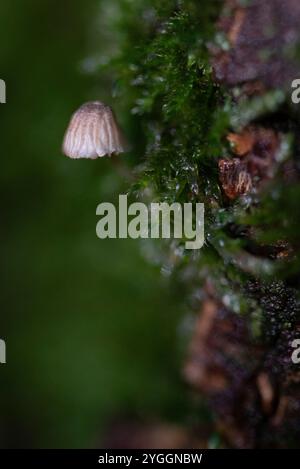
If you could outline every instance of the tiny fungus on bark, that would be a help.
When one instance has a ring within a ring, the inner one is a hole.
[[[67,156],[74,159],[85,158],[95,159],[106,155],[110,156],[114,154],[118,154],[125,151],[123,138],[112,109],[108,106],[99,101],[92,101],[84,104],[73,114],[64,138],[63,147],[63,153]]]

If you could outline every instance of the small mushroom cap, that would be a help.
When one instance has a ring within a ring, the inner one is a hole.
[[[63,145],[63,153],[67,156],[74,159],[83,158],[87,158],[94,159],[108,155],[116,154],[124,152],[124,143],[122,135],[111,108],[99,101],[94,101],[83,104],[73,115],[65,135]]]

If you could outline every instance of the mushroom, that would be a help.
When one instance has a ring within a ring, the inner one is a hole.
[[[125,151],[123,138],[113,112],[111,108],[99,101],[93,101],[84,104],[73,114],[64,138],[63,147],[63,153],[67,156],[74,159],[83,158],[95,159],[107,155],[118,154]]]

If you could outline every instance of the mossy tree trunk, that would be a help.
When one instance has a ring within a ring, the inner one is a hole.
[[[300,198],[299,173],[300,125],[299,108],[291,104],[291,81],[300,75],[298,43],[299,39],[300,4],[292,0],[213,1],[209,0],[161,1],[140,0],[134,4],[127,0],[118,0],[123,21],[109,24],[120,36],[119,49],[106,67],[116,78],[114,90],[133,148],[131,164],[137,175],[137,181],[131,188],[132,196],[141,200],[176,202],[204,202],[206,213],[206,246],[196,253],[186,251],[182,242],[171,242],[158,249],[157,255],[195,311],[195,323],[184,371],[187,382],[194,387],[196,393],[207,398],[215,419],[215,427],[221,437],[221,444],[233,447],[294,447],[300,435],[299,414],[299,368],[291,361],[292,349],[291,344],[299,329],[299,238],[300,222],[298,206]]]

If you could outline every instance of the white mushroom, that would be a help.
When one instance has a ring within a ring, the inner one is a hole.
[[[122,135],[117,123],[115,117],[111,108],[99,101],[92,101],[84,104],[74,113],[72,117],[64,138],[63,149],[63,153],[67,156],[74,159],[81,158],[89,158],[94,159],[108,155],[117,154],[125,151]]]

